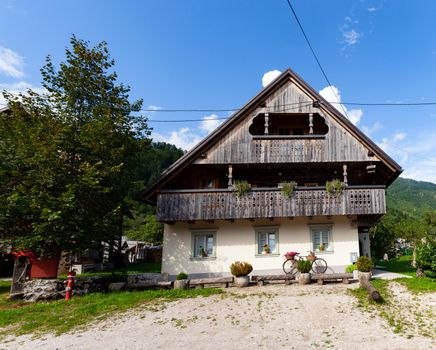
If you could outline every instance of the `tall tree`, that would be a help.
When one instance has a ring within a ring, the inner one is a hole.
[[[89,43],[73,36],[70,41],[71,46],[66,49],[66,60],[56,67],[49,56],[42,70],[43,84],[47,92],[41,95],[30,91],[28,95],[13,96],[5,92],[12,113],[0,115],[0,159],[2,167],[0,174],[0,234],[2,239],[10,242],[18,249],[32,249],[41,255],[65,249],[83,249],[112,239],[119,234],[123,215],[123,202],[134,175],[139,154],[148,144],[149,131],[145,117],[133,115],[140,110],[143,101],[129,102],[129,87],[117,83],[117,74],[111,70],[114,66],[105,41],[91,48]]]

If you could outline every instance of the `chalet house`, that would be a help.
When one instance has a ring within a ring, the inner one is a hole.
[[[356,260],[359,255],[370,255],[368,230],[386,211],[385,190],[402,171],[399,165],[296,74],[289,69],[284,72],[228,120],[164,172],[143,194],[145,198],[156,203],[158,220],[165,223],[162,270],[173,276],[183,271],[194,277],[229,275],[229,265],[235,261],[247,261],[253,265],[254,273],[280,273],[284,253],[291,250],[306,255],[311,250],[328,262],[329,272],[343,272],[345,266]],[[238,195],[235,191],[237,181],[248,181],[251,187],[247,193]],[[287,182],[294,182],[298,185],[288,197],[280,188]],[[340,180],[338,192],[326,191],[326,181]]]

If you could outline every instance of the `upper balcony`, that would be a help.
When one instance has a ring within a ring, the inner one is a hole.
[[[324,187],[298,187],[290,198],[285,198],[279,188],[254,188],[242,196],[238,196],[230,189],[209,189],[199,190],[195,189],[162,191],[158,196],[157,205],[157,220],[166,222],[200,220],[275,218],[286,217],[350,215],[378,215],[386,213],[385,186],[347,186],[340,195],[334,195],[327,192]]]

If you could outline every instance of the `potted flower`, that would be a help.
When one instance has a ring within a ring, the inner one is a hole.
[[[271,251],[268,244],[264,244],[263,249],[262,255],[263,254],[270,254],[271,252]]]
[[[249,278],[248,275],[252,272],[253,268],[251,264],[247,262],[242,262],[238,261],[233,263],[232,263],[230,267],[231,274],[235,277],[234,280],[235,285],[240,288],[248,286],[249,282]]]
[[[279,184],[279,188],[281,188],[281,190],[283,197],[288,198],[290,198],[294,192],[297,186],[297,183],[294,181],[287,181]]]
[[[247,181],[243,180],[235,180],[233,184],[233,190],[238,197],[245,195],[250,190],[251,186]]]
[[[325,249],[325,247],[323,243],[320,243],[319,247],[319,251],[324,251]]]
[[[313,251],[309,251],[309,253],[307,257],[307,261],[308,260],[312,262],[316,259],[316,256]]]
[[[335,196],[336,196],[340,195],[343,191],[345,187],[345,183],[340,181],[339,179],[335,179],[331,181],[327,181],[325,186],[327,192]]]
[[[356,264],[357,269],[359,272],[359,280],[361,277],[368,280],[371,278],[372,274],[372,270],[374,267],[374,263],[366,256],[362,256],[357,259]]]
[[[309,284],[310,282],[311,276],[309,272],[310,272],[312,265],[311,261],[307,260],[299,260],[297,264],[297,269],[300,274],[299,273],[298,280],[299,284]]]
[[[180,272],[176,277],[176,279],[174,282],[174,286],[173,284],[174,289],[186,289],[187,287],[187,282],[188,274],[184,272]]]
[[[205,249],[201,246],[200,247],[200,256],[203,257],[208,257],[208,255]]]
[[[294,260],[295,258],[299,253],[294,251],[289,251],[284,254],[285,259],[288,260]]]

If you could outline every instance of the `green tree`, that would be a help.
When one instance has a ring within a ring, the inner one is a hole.
[[[154,244],[161,244],[163,239],[163,225],[157,222],[155,214],[155,207],[142,203],[139,195],[143,189],[154,181],[161,173],[164,170],[172,164],[183,155],[183,151],[175,146],[162,142],[152,143],[149,148],[145,149],[139,154],[137,167],[135,171],[135,183],[131,188],[127,201],[128,204],[131,209],[131,215],[124,217],[123,234],[131,239],[144,241]]]
[[[141,109],[142,101],[129,102],[129,87],[117,83],[117,75],[112,70],[114,63],[109,54],[107,44],[103,42],[92,48],[89,43],[73,36],[70,41],[71,47],[66,49],[66,59],[57,69],[49,56],[42,70],[43,84],[48,93],[40,94],[30,91],[28,95],[14,96],[4,93],[11,110],[0,117],[0,233],[2,240],[10,242],[17,249],[30,249],[40,254],[48,254],[62,250],[78,250],[100,244],[101,241],[110,241],[120,234],[125,205],[123,201],[129,190],[131,182],[134,178],[139,154],[147,147],[149,131],[144,116],[132,116]]]

